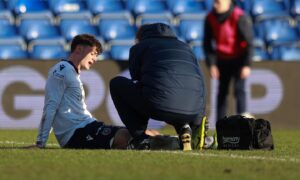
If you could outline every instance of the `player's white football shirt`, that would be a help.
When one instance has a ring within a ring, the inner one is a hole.
[[[48,73],[48,77],[45,90],[45,97],[44,104],[43,113],[41,121],[38,132],[37,140],[37,144],[45,147],[52,126],[56,137],[59,143],[62,147],[66,145],[76,129],[83,127],[92,122],[96,120],[90,113],[87,109],[85,102],[85,94],[81,80],[76,67],[69,61],[65,60],[62,60],[51,68]]]

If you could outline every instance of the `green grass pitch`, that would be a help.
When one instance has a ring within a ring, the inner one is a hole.
[[[51,134],[48,149],[24,149],[21,147],[33,144],[36,134],[36,130],[0,130],[0,179],[54,179],[98,179],[135,180],[146,179],[157,180],[166,179],[170,180],[183,179],[187,180],[194,179],[231,179],[282,179],[286,180],[293,179],[300,179],[300,130],[273,130],[273,134],[275,145],[275,151],[229,151],[211,150],[186,152],[176,151],[138,151],[116,150],[72,150],[59,148],[53,134]]]

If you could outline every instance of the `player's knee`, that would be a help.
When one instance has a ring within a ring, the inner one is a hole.
[[[126,149],[128,144],[128,142],[131,137],[131,136],[128,131],[127,129],[120,129],[120,131],[119,129],[115,135],[114,140],[112,145],[112,149]]]

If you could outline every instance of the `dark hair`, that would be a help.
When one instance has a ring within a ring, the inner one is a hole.
[[[135,37],[139,42],[142,38],[142,34],[145,29],[146,29],[149,24],[145,24],[141,26],[140,27],[137,32]]]
[[[101,43],[92,35],[88,34],[81,34],[76,36],[75,36],[72,41],[71,46],[71,53],[76,49],[77,45],[84,45],[93,47],[94,45],[96,48],[96,52],[97,50],[98,55],[102,53],[103,51]]]

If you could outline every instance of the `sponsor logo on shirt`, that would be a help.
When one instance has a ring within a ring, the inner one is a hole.
[[[61,64],[60,67],[60,71],[64,69],[65,67],[65,65]]]
[[[91,135],[87,135],[86,138],[87,141],[90,141],[94,139]]]

